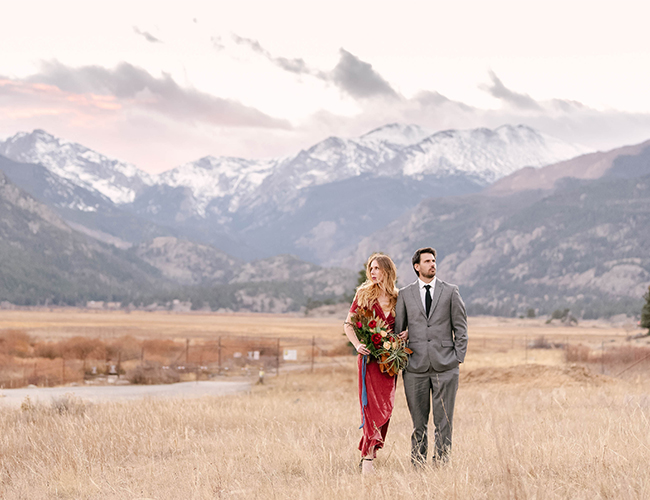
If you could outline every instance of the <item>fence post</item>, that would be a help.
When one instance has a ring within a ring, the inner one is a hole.
[[[528,349],[527,334],[525,337],[525,364],[529,363],[528,362],[528,352],[527,354]]]
[[[189,361],[189,348],[190,340],[188,337],[186,340],[186,348],[185,352],[186,356],[186,360],[185,364],[187,365]]]
[[[218,350],[218,366],[219,374],[221,373],[222,363],[222,353],[221,336],[219,337]]]
[[[312,347],[311,366],[311,371],[313,374],[314,370],[314,366],[315,350],[315,336],[313,336],[312,339]]]

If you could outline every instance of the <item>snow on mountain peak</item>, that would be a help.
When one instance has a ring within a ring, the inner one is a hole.
[[[0,153],[15,161],[27,163],[41,164],[56,174],[71,181],[80,186],[100,193],[118,204],[131,202],[142,187],[154,183],[150,175],[138,169],[134,165],[104,156],[82,145],[58,138],[41,129],[37,129],[30,133],[20,132],[0,143]]]
[[[203,213],[208,203],[215,198],[232,197],[231,204],[231,209],[235,209],[240,197],[256,189],[273,170],[274,160],[249,160],[240,158],[207,156],[198,160],[187,163],[157,176],[156,183],[176,187],[183,186],[191,189],[198,204],[199,211]]]
[[[418,143],[427,137],[433,134],[433,132],[417,125],[408,125],[396,123],[392,123],[375,129],[361,136],[359,140],[363,142],[372,141],[379,141],[402,146],[406,146]]]
[[[526,166],[539,167],[571,158],[590,151],[582,146],[566,143],[541,133],[524,125],[503,125],[494,130],[483,128],[464,130],[447,130],[436,133],[414,146],[404,149],[400,155],[400,162],[405,175],[418,177],[424,175],[469,174],[487,184]]]
[[[155,176],[150,176],[132,165],[108,158],[81,145],[59,139],[42,130],[16,134],[0,144],[0,153],[16,161],[38,163],[76,184],[99,192],[119,204],[131,202],[144,187],[154,185],[189,188],[196,202],[196,214],[203,217],[209,204],[220,199],[220,210],[237,211],[242,205],[251,206],[270,201],[284,206],[298,199],[303,189],[364,175],[390,178],[458,175],[471,177],[473,182],[486,185],[525,166],[539,167],[574,157],[588,152],[587,148],[567,143],[541,133],[525,125],[503,125],[495,129],[447,130],[434,133],[420,126],[393,123],[375,129],[357,138],[330,137],[292,156],[262,160],[207,156]]]

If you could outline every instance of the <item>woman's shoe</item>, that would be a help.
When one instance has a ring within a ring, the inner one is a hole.
[[[360,464],[360,466],[362,474],[373,474],[374,472],[373,459],[371,458],[362,458]]]

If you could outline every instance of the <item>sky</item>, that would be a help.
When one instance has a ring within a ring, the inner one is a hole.
[[[650,139],[650,45],[646,23],[650,15],[650,3],[641,1],[513,0],[397,1],[313,0],[108,1],[23,1],[6,3],[0,22],[0,139],[37,128],[132,164],[156,174],[208,155],[259,158],[292,155],[330,136],[353,138],[388,123],[416,124],[435,131],[524,124],[561,139],[601,151]]]

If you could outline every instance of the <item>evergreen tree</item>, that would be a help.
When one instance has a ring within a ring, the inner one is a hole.
[[[643,296],[646,300],[646,301],[642,309],[640,326],[649,330],[648,334],[650,335],[650,286],[647,293]]]
[[[358,277],[357,284],[355,290],[367,280],[366,273],[366,267],[364,266],[358,273]]]

